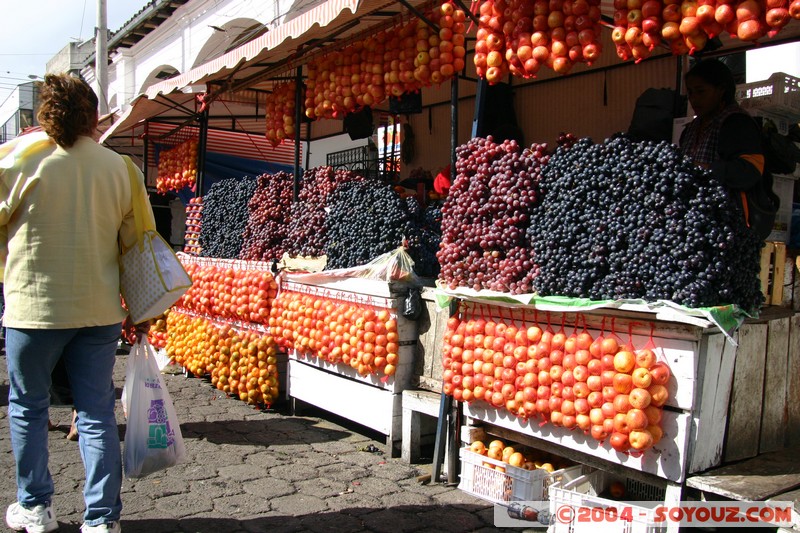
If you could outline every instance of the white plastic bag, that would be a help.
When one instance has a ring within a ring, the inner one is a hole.
[[[134,344],[128,357],[126,372],[126,379],[122,397],[123,406],[127,420],[127,427],[124,442],[124,458],[123,463],[125,476],[129,478],[139,478],[185,461],[185,447],[176,413],[170,396],[156,362],[155,349],[144,338]]]

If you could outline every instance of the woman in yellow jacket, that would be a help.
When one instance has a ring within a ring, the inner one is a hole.
[[[120,303],[119,246],[130,246],[136,241],[132,210],[133,201],[147,202],[147,197],[133,198],[125,159],[93,140],[97,124],[97,97],[85,81],[66,75],[47,75],[41,87],[38,120],[44,132],[25,135],[8,146],[0,147],[0,265],[4,270],[6,349],[10,385],[9,412],[12,446],[16,462],[17,501],[9,506],[5,517],[9,528],[30,533],[53,531],[59,527],[51,503],[55,487],[48,468],[47,433],[51,372],[60,356],[65,361],[78,415],[79,446],[86,472],[84,491],[85,509],[82,533],[120,531],[122,467],[119,436],[114,412],[115,390],[112,375],[121,325],[127,314]]]

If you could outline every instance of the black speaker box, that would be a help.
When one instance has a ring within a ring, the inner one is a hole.
[[[358,112],[347,114],[343,119],[344,129],[349,135],[352,140],[360,139],[370,137],[374,130],[372,111],[370,107],[366,106]]]
[[[417,114],[422,112],[422,103],[421,92],[407,92],[398,97],[390,96],[389,101],[389,111],[393,114]]]

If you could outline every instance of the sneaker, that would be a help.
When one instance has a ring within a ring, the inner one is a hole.
[[[119,522],[112,522],[108,523],[105,523],[94,526],[90,526],[84,523],[80,529],[81,533],[121,533],[121,527]]]
[[[51,507],[52,506],[40,504],[30,509],[23,508],[17,501],[7,507],[6,520],[8,527],[16,531],[25,531],[28,533],[44,533],[56,530],[59,526]]]

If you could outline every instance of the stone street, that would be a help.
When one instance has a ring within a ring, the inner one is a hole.
[[[450,485],[419,482],[430,470],[429,465],[409,465],[385,455],[382,437],[316,410],[312,416],[289,416],[278,411],[264,413],[213,388],[207,380],[178,375],[164,375],[180,421],[188,457],[185,463],[141,479],[124,480],[122,526],[125,533],[198,532],[387,532],[450,532],[499,531],[493,525],[493,506]],[[51,407],[51,418],[59,427],[49,433],[50,467],[56,487],[53,506],[63,532],[77,532],[82,522],[83,503],[82,492],[84,472],[77,443],[64,439],[71,419],[69,406]],[[0,485],[0,501],[4,507],[15,500],[14,465],[7,418],[8,378],[5,357],[0,358],[0,468],[6,473]],[[117,356],[114,379],[119,396],[124,382],[127,353],[123,348]],[[120,432],[124,437],[125,423],[120,403],[116,408]]]

